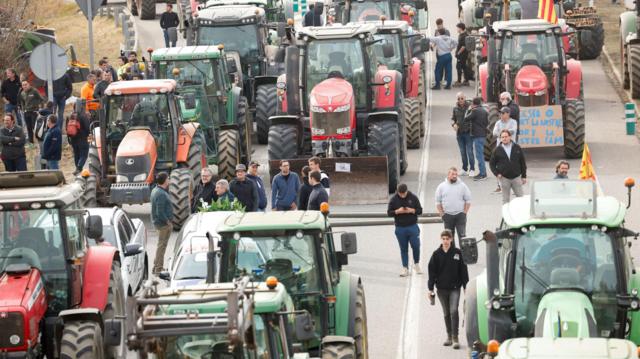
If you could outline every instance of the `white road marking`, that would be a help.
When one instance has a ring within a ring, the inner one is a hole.
[[[411,271],[407,286],[405,293],[405,301],[402,317],[400,334],[398,342],[397,359],[417,359],[419,338],[420,305],[422,286],[426,279],[427,274],[426,258],[421,254],[421,268],[425,274],[420,276]],[[419,168],[418,187],[417,193],[422,205],[423,209],[426,208],[426,187],[429,159],[430,134],[431,130],[431,114],[432,102],[431,79],[432,58],[429,53],[425,54],[426,63],[425,70],[426,68],[425,80],[427,95],[426,119],[428,120],[425,130],[425,134],[422,144],[422,150],[421,163]],[[420,225],[420,241],[421,252],[424,252],[424,225]],[[429,26],[426,33],[430,33],[431,29]]]

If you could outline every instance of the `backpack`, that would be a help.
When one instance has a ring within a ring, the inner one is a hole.
[[[68,137],[74,137],[78,135],[81,129],[81,125],[79,119],[70,117],[67,119],[66,132]]]
[[[46,123],[46,117],[41,115],[37,117],[36,122],[34,126],[34,135],[37,140],[42,141],[43,141],[45,133],[47,128]]]

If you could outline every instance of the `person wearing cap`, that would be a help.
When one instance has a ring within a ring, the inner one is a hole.
[[[500,111],[500,120],[496,122],[492,132],[493,136],[497,138],[496,147],[500,145],[499,136],[502,130],[506,129],[510,132],[512,139],[517,139],[517,129],[518,125],[516,120],[512,119],[510,115],[511,113],[511,107],[503,106]],[[492,193],[496,194],[501,193],[500,181],[498,179],[497,189]]]
[[[240,203],[242,203],[245,207],[246,212],[254,212],[258,210],[259,198],[257,186],[253,180],[247,178],[246,174],[247,169],[244,164],[238,164],[236,167],[236,178],[231,181],[230,186],[230,191]]]
[[[267,204],[267,200],[265,188],[264,183],[262,179],[258,174],[258,167],[261,165],[256,161],[251,161],[248,168],[248,172],[246,176],[251,180],[254,181],[257,187],[259,200],[258,206],[258,210],[265,212]]]

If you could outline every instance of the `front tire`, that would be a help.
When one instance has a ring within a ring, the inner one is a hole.
[[[479,341],[480,339],[477,308],[477,284],[475,279],[470,281],[467,287],[465,299],[464,310],[466,333],[467,345],[470,349],[475,342]]]
[[[630,84],[630,89],[632,98],[636,99],[640,98],[640,44],[630,44],[627,46],[628,50],[628,64]]]
[[[60,357],[64,359],[105,359],[104,352],[103,336],[101,327],[98,323],[91,321],[85,321],[79,320],[65,323],[62,335],[60,347]]]
[[[368,341],[367,328],[366,305],[364,289],[361,283],[359,283],[356,292],[355,306],[354,325],[354,337],[356,348],[356,359],[368,359]]]
[[[409,98],[404,100],[404,106],[406,126],[406,137],[407,147],[410,149],[419,149],[421,136],[420,112],[419,108],[420,104],[418,99],[413,98]]]
[[[140,19],[143,20],[154,20],[156,17],[156,0],[141,0]]]
[[[173,212],[172,222],[174,231],[180,230],[182,226],[191,213],[191,199],[192,199],[194,183],[190,169],[186,168],[179,168],[172,171],[170,175],[169,191]]]
[[[572,159],[581,158],[584,146],[585,130],[585,116],[584,103],[581,101],[572,100],[566,102],[564,114],[565,114],[563,122],[564,128],[564,149],[565,157]]]
[[[97,207],[97,180],[95,175],[91,175],[85,179],[85,188],[83,193],[81,197],[81,201],[83,208],[88,208]]]
[[[233,129],[228,129],[220,131],[218,139],[218,173],[220,178],[224,178],[229,180],[233,178],[235,174],[235,166],[240,163],[240,137],[237,130]]]
[[[258,144],[268,144],[268,136],[270,124],[269,118],[275,115],[278,104],[276,103],[278,102],[276,86],[272,84],[262,85],[257,88],[255,118],[257,133]]]
[[[368,152],[369,156],[383,156],[387,157],[388,163],[388,187],[389,193],[395,192],[400,178],[400,139],[398,123],[394,121],[381,121],[370,124],[368,136]]]
[[[352,359],[356,358],[356,350],[354,346],[346,343],[334,343],[323,346],[322,351],[322,359]]]
[[[595,26],[583,29],[577,34],[580,38],[580,44],[578,57],[582,60],[588,60],[597,58],[600,54],[602,50],[604,43],[604,30],[602,22],[598,22]]]
[[[237,112],[236,113],[236,122],[240,131],[239,136],[239,151],[240,159],[241,163],[249,163],[251,155],[252,130],[252,126],[248,120],[248,111],[247,113],[248,103],[247,98],[242,95],[239,99]]]
[[[298,152],[298,130],[296,126],[291,124],[276,124],[269,127],[268,144],[267,148],[269,160],[274,160],[291,159],[296,157]]]
[[[126,306],[125,295],[122,280],[122,275],[120,263],[114,260],[110,274],[109,283],[107,303],[103,313],[103,320],[112,319],[124,316],[126,312]],[[105,347],[105,357],[111,359],[126,358],[126,350],[125,337],[122,336],[120,345],[116,347]]]
[[[203,166],[206,166],[206,152],[205,141],[201,132],[198,131],[194,137],[190,146],[187,158],[187,165],[193,177],[194,183],[199,183]]]

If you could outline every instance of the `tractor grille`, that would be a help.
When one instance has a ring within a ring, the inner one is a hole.
[[[3,348],[10,348],[22,346],[24,342],[24,322],[22,314],[18,312],[0,312],[0,350]],[[17,344],[11,344],[10,338],[16,334],[20,339]]]
[[[124,176],[128,178],[131,183],[135,176],[141,174],[149,174],[151,167],[151,160],[149,154],[146,154],[141,156],[136,156],[118,157],[116,160],[116,173],[119,175]]]
[[[345,135],[350,133],[350,111],[344,111],[342,112],[326,112],[322,113],[318,112],[313,112],[311,116],[312,135],[328,136]]]
[[[542,106],[547,105],[547,93],[540,95],[532,95],[528,96],[518,95],[518,99],[517,103],[522,107]]]

